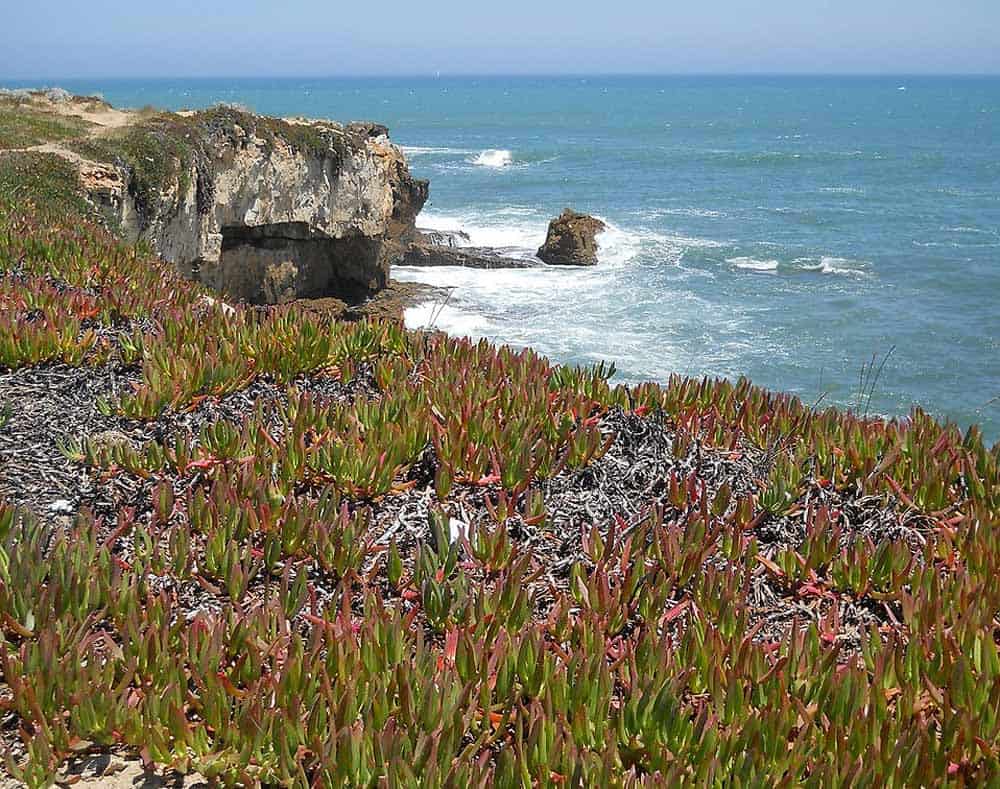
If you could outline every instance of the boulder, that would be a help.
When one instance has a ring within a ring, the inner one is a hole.
[[[550,222],[545,243],[539,249],[537,255],[545,263],[556,265],[593,265],[597,263],[597,246],[596,235],[606,229],[605,224],[600,220],[588,215],[579,213],[567,208],[560,216]]]

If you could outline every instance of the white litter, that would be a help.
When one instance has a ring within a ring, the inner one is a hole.
[[[466,522],[453,518],[449,518],[449,530],[451,544],[459,541],[462,537],[467,535],[468,529],[468,525]]]

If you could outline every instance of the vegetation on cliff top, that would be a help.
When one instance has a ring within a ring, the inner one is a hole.
[[[372,323],[343,324],[286,308],[259,310],[219,305],[158,261],[67,210],[61,190],[0,156],[0,411],[0,595],[0,704],[9,771],[31,785],[44,785],[77,753],[119,746],[135,748],[146,762],[233,782],[297,785],[484,785],[783,784],[968,785],[1000,780],[1000,530],[1000,449],[918,412],[890,423],[814,408],[747,383],[681,379],[629,388],[610,385],[608,368],[558,368],[535,354]]]
[[[259,116],[227,106],[219,106],[188,115],[153,112],[145,113],[135,122],[105,135],[81,138],[69,144],[72,149],[89,159],[125,167],[129,174],[129,190],[135,200],[141,218],[145,221],[156,215],[159,201],[171,195],[175,186],[179,194],[185,194],[190,186],[192,171],[198,176],[198,204],[206,211],[213,197],[200,191],[208,188],[212,180],[207,177],[224,143],[237,147],[250,135],[257,136],[267,147],[282,143],[296,150],[317,155],[343,155],[343,133],[335,128],[291,123],[278,119]]]
[[[239,146],[249,136],[257,136],[268,148],[282,143],[295,150],[314,155],[342,156],[344,147],[343,132],[335,127],[292,123],[279,119],[260,116],[222,105],[187,115],[164,112],[146,112],[135,122],[107,134],[78,139],[69,145],[73,150],[92,160],[123,166],[129,170],[129,188],[143,219],[155,215],[157,203],[175,187],[183,195],[190,185],[192,170],[198,175],[199,189],[207,188],[211,180],[207,176],[224,145]],[[211,195],[198,193],[199,206],[211,206]]]
[[[42,205],[46,207],[46,215],[68,214],[75,217],[86,216],[94,211],[85,199],[80,188],[78,174],[74,166],[58,155],[28,151],[0,152],[0,194],[11,204]]]
[[[0,94],[0,150],[22,148],[79,137],[92,127],[91,123],[80,118],[69,116],[60,116],[31,105],[27,98],[16,94]]]
[[[57,143],[90,160],[122,167],[127,171],[128,189],[135,199],[141,220],[146,221],[172,206],[160,204],[188,191],[193,174],[198,180],[199,189],[208,189],[211,179],[206,177],[224,146],[240,147],[249,137],[255,137],[269,149],[281,144],[308,155],[333,157],[338,160],[344,157],[347,143],[344,130],[336,124],[327,122],[299,123],[254,114],[236,107],[223,105],[192,113],[174,113],[145,109],[135,113],[126,124],[105,128],[71,113],[93,108],[95,104],[111,109],[99,100],[68,96],[49,97],[45,92],[0,92],[0,151],[28,148],[48,143]],[[198,193],[199,204],[207,211],[212,195]]]

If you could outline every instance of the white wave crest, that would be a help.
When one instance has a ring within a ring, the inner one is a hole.
[[[643,239],[637,234],[626,231],[606,219],[601,219],[605,224],[605,229],[596,236],[598,251],[598,262],[603,265],[619,266],[624,265],[633,260],[640,251]]]
[[[984,235],[988,235],[996,237],[1000,237],[1000,231],[993,229],[969,226],[958,226],[956,227],[945,227],[944,229],[946,232]]]
[[[469,235],[469,246],[494,248],[515,257],[531,257],[544,241],[547,228],[547,220],[535,209],[523,206],[510,206],[491,213],[475,211],[459,214],[448,214],[425,211],[420,214],[419,224],[427,229],[443,231],[463,231]]]
[[[818,259],[814,258],[800,258],[793,261],[793,265],[801,271],[816,272],[829,275],[836,275],[856,277],[863,277],[868,276],[864,270],[858,267],[863,263],[847,259],[829,256],[823,256]]]
[[[467,149],[463,149],[444,147],[412,146],[401,145],[400,148],[407,157],[445,155],[452,156],[467,155],[475,152]]]
[[[773,273],[778,270],[779,260],[761,260],[749,257],[743,256],[741,257],[727,258],[726,262],[732,264],[735,268],[758,272]]]
[[[723,212],[709,209],[705,209],[693,207],[682,207],[680,208],[655,208],[639,212],[639,216],[645,219],[656,219],[665,216],[678,216],[694,218],[722,218],[728,216]]]
[[[735,268],[748,271],[773,274],[778,273],[788,274],[805,273],[803,272],[856,277],[865,277],[869,274],[863,269],[864,262],[829,256],[797,258],[789,262],[775,259],[759,259],[747,256],[726,258],[726,261]]]
[[[508,167],[513,163],[512,151],[500,149],[489,149],[481,152],[470,162],[475,165],[496,169],[502,169]]]

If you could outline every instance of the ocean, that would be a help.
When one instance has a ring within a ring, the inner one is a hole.
[[[429,322],[448,332],[534,348],[561,363],[614,362],[622,381],[662,380],[672,373],[749,378],[758,384],[814,401],[890,416],[904,416],[914,404],[964,427],[978,421],[991,441],[1000,433],[1000,78],[952,77],[526,77],[357,79],[63,80],[56,83],[77,93],[99,92],[116,105],[197,109],[220,101],[241,103],[260,113],[382,121],[406,152],[414,174],[431,180],[431,197],[418,223],[429,228],[466,230],[474,243],[529,257],[544,239],[547,221],[567,206],[602,217],[610,228],[601,238],[600,264],[588,269],[544,268],[521,270],[395,269],[396,278],[454,287],[446,303],[412,308],[406,318],[415,325]],[[883,366],[869,403],[860,390],[860,370],[873,359]]]

